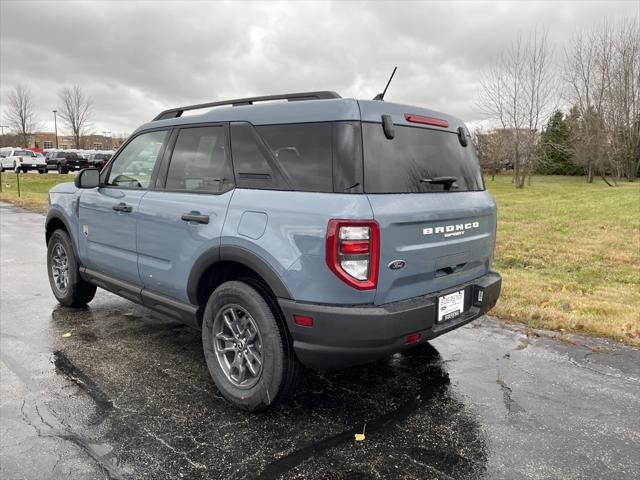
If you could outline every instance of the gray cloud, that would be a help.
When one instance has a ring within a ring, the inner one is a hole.
[[[607,18],[613,21],[639,15],[637,2],[403,2],[276,3],[166,2],[59,2],[1,1],[0,6],[0,91],[3,107],[9,90],[20,81],[32,87],[43,127],[52,128],[51,110],[58,104],[57,93],[62,86],[78,83],[95,101],[94,131],[129,132],[164,108],[189,103],[258,94],[327,89],[336,90],[344,96],[370,98],[381,90],[394,64],[400,69],[389,91],[388,100],[420,105],[454,114],[473,124],[483,119],[473,106],[479,72],[518,32],[545,25],[558,53],[575,29],[595,24]]]

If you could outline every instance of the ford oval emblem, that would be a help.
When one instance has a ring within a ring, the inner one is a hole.
[[[388,265],[388,268],[392,270],[397,270],[401,269],[405,267],[406,263],[404,260],[393,260],[395,261],[391,261]]]

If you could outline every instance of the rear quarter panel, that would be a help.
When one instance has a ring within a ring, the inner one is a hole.
[[[222,245],[232,245],[249,249],[265,260],[284,282],[294,300],[306,302],[338,304],[361,304],[374,302],[375,291],[358,291],[345,284],[330,271],[325,260],[326,231],[329,219],[372,219],[372,211],[366,196],[329,193],[300,192],[236,189],[229,207],[222,237]]]

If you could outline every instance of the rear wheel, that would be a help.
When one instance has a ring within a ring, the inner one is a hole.
[[[283,326],[278,321],[279,312],[273,310],[261,292],[252,286],[242,281],[229,281],[220,286],[211,294],[205,309],[202,330],[203,347],[210,374],[223,396],[237,407],[251,411],[265,410],[285,397],[294,389],[298,379],[301,367],[290,346]]]
[[[93,299],[96,291],[96,287],[83,280],[80,276],[78,263],[74,253],[70,237],[64,230],[58,229],[52,235],[48,243],[47,256],[47,266],[50,285],[53,293],[60,304],[70,307],[80,307],[85,305]]]
[[[61,164],[58,164],[57,169],[58,173],[61,174],[67,174],[68,172],[68,170],[64,168]]]
[[[46,169],[38,169],[38,173],[40,174],[44,174],[46,173]]]
[[[26,172],[27,174],[29,170],[28,168],[24,168],[23,167],[22,172],[26,174]]]

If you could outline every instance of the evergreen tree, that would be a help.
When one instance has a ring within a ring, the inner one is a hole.
[[[551,117],[540,138],[540,160],[538,170],[539,173],[554,175],[584,175],[584,168],[573,163],[573,154],[571,125],[569,119],[560,111],[556,111]]]

